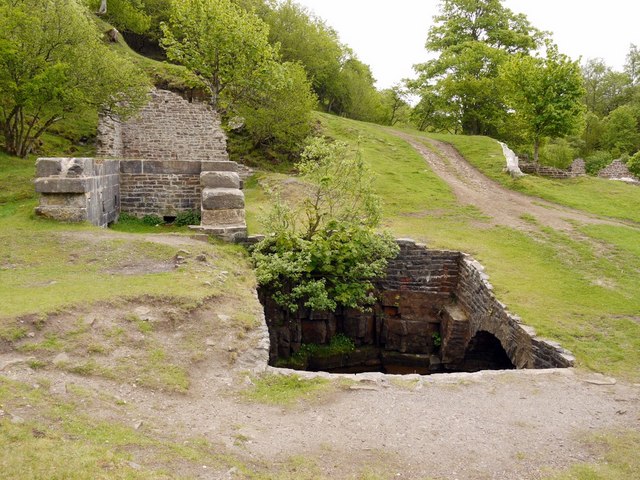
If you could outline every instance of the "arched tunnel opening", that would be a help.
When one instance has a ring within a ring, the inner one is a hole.
[[[514,369],[515,367],[502,345],[499,339],[492,334],[486,331],[480,331],[470,340],[466,349],[463,361],[459,368],[463,371],[470,372],[485,370],[499,370]]]
[[[333,312],[313,311],[301,305],[293,312],[278,305],[269,293],[269,288],[259,288],[258,295],[263,306],[270,339],[270,366],[334,373],[381,372],[391,374],[423,374],[523,368],[552,368],[573,366],[574,358],[558,344],[537,337],[533,329],[521,324],[520,319],[508,311],[496,298],[481,265],[461,252],[431,250],[410,240],[398,240],[400,254],[389,264],[386,277],[375,282],[375,303],[369,311],[341,308]]]

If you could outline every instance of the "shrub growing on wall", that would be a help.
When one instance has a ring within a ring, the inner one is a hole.
[[[263,223],[270,235],[254,247],[252,255],[259,284],[280,305],[294,312],[301,304],[315,310],[335,310],[338,306],[363,308],[374,301],[369,295],[373,288],[372,281],[384,274],[388,260],[397,254],[398,247],[388,233],[379,234],[375,230],[380,220],[380,207],[372,188],[371,173],[359,156],[349,152],[345,144],[314,139],[303,152],[298,168],[306,188],[303,194],[288,202],[283,202],[278,196],[272,210]]]
[[[640,151],[636,153],[630,158],[629,159],[626,164],[630,172],[637,177],[640,178]]]

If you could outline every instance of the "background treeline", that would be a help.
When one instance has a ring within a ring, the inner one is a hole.
[[[411,89],[420,99],[410,115],[418,129],[477,135],[487,135],[507,142],[518,151],[529,155],[542,163],[565,168],[577,157],[586,158],[588,173],[595,173],[615,158],[623,158],[631,169],[640,174],[640,156],[628,158],[640,149],[640,88],[639,84],[640,53],[635,45],[631,45],[624,72],[614,71],[599,59],[588,60],[581,66],[559,52],[552,42],[550,33],[536,29],[523,14],[516,14],[502,5],[502,0],[443,0],[440,11],[428,33],[426,49],[435,56],[432,60],[416,66],[418,78],[408,82]]]
[[[158,86],[205,90],[230,127],[230,148],[235,158],[282,163],[297,158],[313,128],[312,109],[385,125],[411,125],[423,130],[486,135],[508,142],[514,149],[541,163],[566,168],[575,157],[585,157],[589,173],[594,173],[615,158],[622,158],[640,175],[640,51],[632,44],[624,71],[614,71],[601,60],[588,60],[582,65],[559,52],[549,34],[534,27],[525,16],[505,8],[501,0],[443,0],[427,34],[426,47],[433,59],[415,66],[418,78],[378,91],[371,71],[325,22],[291,0],[0,0],[1,128],[5,149],[22,157],[39,148],[47,131],[81,132],[84,138],[91,129],[68,121],[73,117],[84,119],[101,104],[124,105],[115,87],[125,91],[130,106],[140,103],[134,98],[145,84],[135,72],[135,66]],[[143,56],[132,53],[124,43],[108,45],[103,34],[113,24]]]

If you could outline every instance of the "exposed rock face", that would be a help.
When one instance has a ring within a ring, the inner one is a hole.
[[[364,355],[367,365],[373,365],[370,348],[377,348],[383,364],[388,361],[422,373],[441,369],[450,370],[475,370],[500,365],[508,365],[518,368],[540,368],[565,367],[573,365],[573,356],[556,344],[536,337],[534,330],[521,324],[518,317],[508,312],[505,306],[497,300],[482,266],[466,254],[453,251],[431,250],[410,240],[398,240],[400,254],[389,263],[386,277],[377,283],[378,301],[371,312],[340,310],[334,313],[316,312],[301,308],[294,314],[283,311],[262,292],[261,296],[270,330],[272,364],[279,357],[288,357],[299,349],[302,343],[328,343],[336,333],[342,333],[353,339],[356,345],[365,348],[356,355]],[[335,364],[338,359],[328,359]]]

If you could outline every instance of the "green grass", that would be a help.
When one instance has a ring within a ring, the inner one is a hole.
[[[18,203],[25,200],[33,200],[36,196],[32,182],[35,174],[35,158],[31,157],[22,159],[12,156],[0,151],[0,206],[5,211],[16,208]]]
[[[307,379],[302,378],[297,375],[287,375],[265,374],[261,376],[253,379],[253,386],[244,392],[244,397],[248,399],[262,403],[277,405],[290,405],[303,399],[310,399],[316,398],[317,394],[325,391],[330,385],[329,381],[321,378]]]
[[[640,433],[632,431],[592,435],[586,443],[590,444],[593,450],[600,452],[603,458],[600,463],[586,463],[574,465],[565,472],[549,477],[548,480],[627,480],[640,478],[640,458],[637,454],[640,449]]]
[[[530,175],[517,179],[504,172],[505,162],[500,145],[494,140],[487,137],[424,133],[410,131],[414,134],[426,136],[452,144],[468,161],[484,174],[506,187],[533,196],[590,213],[618,219],[640,222],[640,188],[632,185],[588,176],[573,179],[557,180]]]

